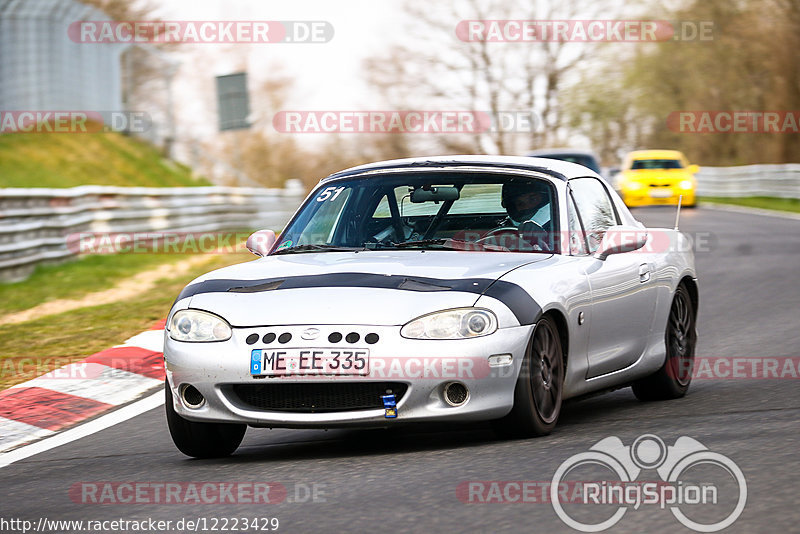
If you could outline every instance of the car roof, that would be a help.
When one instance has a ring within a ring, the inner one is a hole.
[[[469,166],[507,168],[534,171],[546,174],[555,179],[565,181],[570,178],[595,174],[582,165],[557,160],[524,156],[463,155],[446,155],[390,160],[371,163],[350,168],[334,173],[321,181],[326,181],[331,179],[354,175],[370,171],[396,169],[424,169],[428,167],[450,167]]]
[[[648,158],[659,159],[667,158],[674,159],[686,158],[680,151],[663,149],[652,149],[650,150],[639,150],[628,153],[627,158],[640,159],[644,159]]]
[[[597,160],[597,155],[593,151],[586,149],[564,148],[549,148],[547,149],[539,149],[531,151],[526,155],[529,157],[541,156],[550,154],[553,155],[581,155],[590,156]]]

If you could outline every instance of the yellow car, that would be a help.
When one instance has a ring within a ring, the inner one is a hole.
[[[696,180],[694,176],[700,168],[696,165],[690,165],[687,159],[681,152],[672,150],[642,150],[630,152],[625,158],[617,187],[626,205],[632,207],[650,205],[677,205],[679,197],[683,196],[682,205],[688,207],[695,206]]]

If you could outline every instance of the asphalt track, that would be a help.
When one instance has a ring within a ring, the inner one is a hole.
[[[746,478],[748,494],[744,512],[726,532],[800,532],[799,502],[800,386],[799,379],[695,380],[686,398],[660,403],[639,403],[628,388],[566,405],[556,431],[549,437],[529,440],[501,441],[487,426],[416,430],[403,432],[357,431],[249,430],[242,447],[230,459],[209,461],[189,460],[172,447],[161,408],[151,411],[100,432],[0,469],[0,518],[83,520],[208,518],[221,518],[244,517],[279,518],[281,532],[575,532],[559,519],[551,504],[541,502],[466,504],[455,493],[460,482],[479,480],[549,481],[561,462],[609,436],[617,436],[627,445],[642,434],[653,433],[671,445],[679,436],[689,436],[736,462]],[[798,307],[800,300],[800,221],[706,209],[684,210],[681,229],[698,238],[697,260],[701,292],[698,356],[731,357],[797,357],[800,334]],[[70,487],[85,482],[275,482],[287,487],[288,497],[280,504],[89,504],[70,498]],[[658,505],[630,510],[609,532],[691,532]],[[635,215],[649,226],[671,226],[675,210],[664,208],[637,209]],[[317,499],[304,499],[312,486],[317,489]]]

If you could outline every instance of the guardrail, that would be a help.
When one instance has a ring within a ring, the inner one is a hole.
[[[800,164],[765,164],[729,167],[701,167],[696,176],[697,180],[697,195],[702,196],[735,197],[762,196],[789,198],[800,198]]]
[[[290,181],[285,189],[218,187],[166,188],[137,188],[102,186],[84,186],[66,189],[18,189],[12,188],[0,189],[0,281],[21,280],[29,276],[38,263],[62,260],[75,254],[74,247],[68,246],[67,236],[84,232],[131,233],[156,232],[212,232],[238,229],[265,228],[280,230],[305,196],[305,190],[298,181]]]
[[[67,243],[67,235],[83,232],[132,233],[149,232],[210,232],[248,228],[262,228],[281,229],[304,197],[303,186],[292,180],[286,189],[215,187],[177,188],[134,188],[99,186],[84,186],[67,189],[0,189],[0,280],[8,281],[26,279],[38,263],[68,258],[75,253]],[[730,167],[702,167],[697,175],[699,196],[771,196],[787,198],[800,198],[800,164],[732,166]]]

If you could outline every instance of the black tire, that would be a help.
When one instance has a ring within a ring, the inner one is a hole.
[[[210,423],[193,422],[182,417],[174,411],[173,398],[169,385],[165,381],[165,405],[167,422],[172,439],[177,448],[185,455],[197,458],[217,458],[229,456],[236,450],[241,443],[248,425],[240,424]]]
[[[556,425],[561,410],[565,371],[563,350],[558,330],[551,318],[543,317],[536,325],[526,352],[515,388],[514,397],[514,406],[507,416],[495,422],[495,429],[502,437],[516,437],[523,438],[541,436],[551,433]]]
[[[683,397],[686,393],[691,383],[697,337],[696,328],[696,312],[689,293],[684,284],[680,284],[675,293],[671,306],[665,331],[666,357],[663,366],[655,373],[634,383],[632,389],[636,397],[641,401],[667,400]]]

